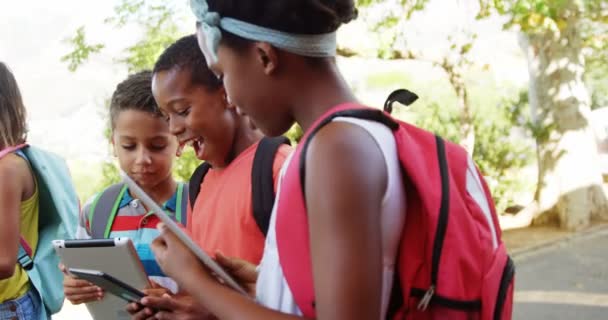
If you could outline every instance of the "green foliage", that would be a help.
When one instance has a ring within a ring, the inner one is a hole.
[[[133,45],[125,48],[125,56],[117,58],[116,62],[125,64],[130,72],[134,72],[152,68],[157,57],[167,46],[175,41],[180,35],[179,29],[175,21],[182,19],[180,7],[173,2],[166,3],[160,0],[123,0],[114,7],[114,16],[105,19],[104,22],[120,29],[131,25],[140,27],[143,32],[142,38]],[[82,26],[77,29],[74,37],[66,40],[73,48],[71,52],[62,57],[61,61],[68,63],[68,67],[71,71],[75,71],[94,54],[102,51],[104,44],[88,44],[85,35],[85,30]]]
[[[186,148],[183,152],[179,158],[175,162],[173,170],[174,176],[180,181],[188,181],[191,175],[201,162],[196,156],[192,148]]]
[[[68,63],[68,68],[71,72],[75,72],[79,66],[89,59],[90,55],[99,52],[106,46],[102,44],[88,44],[86,40],[86,35],[83,25],[76,30],[76,34],[71,38],[65,40],[65,42],[72,46],[73,50],[67,54],[61,57],[60,61]]]
[[[292,145],[296,145],[299,142],[303,135],[303,131],[301,127],[297,124],[294,124],[290,129],[289,131],[284,134],[285,136],[291,140]]]
[[[153,68],[155,62],[162,51],[181,36],[177,24],[174,22],[179,20],[181,11],[174,3],[168,3],[158,0],[123,0],[114,7],[114,16],[108,18],[103,21],[119,29],[132,25],[142,28],[142,38],[133,45],[126,48],[124,57],[117,58],[116,62],[126,65],[130,73]],[[95,53],[99,52],[104,48],[103,44],[88,45],[86,41],[84,27],[80,27],[73,38],[68,41],[73,47],[73,51],[61,58],[63,62],[69,62],[68,69],[74,71]],[[199,162],[192,150],[187,150],[174,163],[174,176],[181,181],[187,181]],[[115,162],[105,162],[102,167],[103,178],[99,184],[99,190],[120,180]],[[110,134],[109,125],[105,130],[105,135],[109,140]]]
[[[591,94],[591,109],[596,109],[604,107],[608,107],[608,78],[604,75],[608,74],[608,66],[604,64],[600,66],[587,68],[588,71],[585,76],[585,81],[588,88]]]
[[[428,2],[428,0],[401,0],[388,2],[379,0],[358,0],[356,3],[363,19],[368,25],[379,44],[376,57],[383,59],[399,59],[404,58],[404,53],[395,49],[395,44],[404,42],[403,31],[403,25],[411,16],[414,12],[423,10]]]
[[[113,161],[108,161],[103,163],[102,168],[102,178],[99,184],[98,190],[102,190],[110,185],[118,182],[121,180],[118,169],[118,164]]]
[[[133,24],[141,27],[145,31],[142,39],[135,44],[126,48],[126,56],[118,61],[126,64],[130,72],[135,72],[153,67],[156,60],[163,50],[171,44],[180,36],[178,27],[175,21],[179,17],[177,8],[159,1],[127,0],[123,0],[120,4],[115,7],[115,17],[107,18],[104,22],[113,24],[118,28],[122,28],[129,24]]]
[[[505,27],[519,26],[522,31],[528,34],[547,31],[553,31],[558,32],[564,30],[568,25],[568,23],[577,23],[608,24],[608,5],[605,0],[479,0],[480,7],[479,18],[483,18],[488,16],[493,12],[508,16],[509,20]]]
[[[404,18],[409,19],[415,11],[419,11],[424,9],[429,0],[398,0],[397,3],[401,5],[404,10],[400,13],[394,12],[391,21],[386,22],[387,25],[395,24],[396,23],[395,19],[402,19]],[[376,5],[383,5],[387,2],[384,0],[357,0],[356,4],[358,8],[362,8],[364,9]]]
[[[192,149],[188,148],[174,163],[173,172],[174,177],[179,181],[188,181],[192,173],[201,162],[201,161],[197,159]],[[108,161],[103,163],[101,169],[102,173],[102,177],[94,191],[99,191],[112,184],[119,182],[120,178],[118,168],[116,161]]]
[[[583,32],[584,34],[591,35],[586,37],[585,45],[589,48],[589,53],[587,57],[586,65],[585,82],[591,94],[591,108],[594,109],[604,107],[608,107],[608,77],[605,76],[608,74],[608,21],[603,24],[596,24],[592,26],[587,25]],[[596,30],[587,30],[592,27]]]
[[[523,168],[531,164],[531,159],[534,155],[530,146],[531,140],[514,135],[513,128],[521,127],[520,122],[527,123],[527,119],[522,118],[523,110],[527,110],[527,103],[519,101],[508,101],[484,112],[474,114],[473,121],[475,132],[475,152],[473,159],[486,179],[494,197],[499,213],[514,203],[516,194],[526,187],[526,182],[516,173]],[[419,104],[414,105],[412,110],[415,114],[415,124],[439,135],[452,142],[460,143],[460,117],[456,109],[443,107],[436,103],[432,103],[427,105]],[[513,117],[514,113],[521,117]]]
[[[366,88],[371,89],[377,89],[392,88],[407,83],[411,83],[410,76],[404,72],[398,70],[380,73],[376,73],[369,75],[366,79],[365,84]]]

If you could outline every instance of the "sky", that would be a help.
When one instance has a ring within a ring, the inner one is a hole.
[[[59,153],[70,159],[98,161],[109,156],[108,149],[103,136],[105,122],[104,103],[110,97],[115,85],[127,76],[127,69],[116,61],[116,57],[120,57],[124,48],[138,39],[140,33],[134,26],[118,30],[104,23],[104,19],[111,16],[118,0],[100,1],[83,0],[29,1],[0,0],[0,59],[12,69],[19,83],[29,114],[30,142]],[[527,76],[525,61],[518,46],[515,33],[501,31],[501,20],[495,19],[484,22],[469,22],[474,8],[469,0],[432,0],[424,14],[415,14],[406,26],[408,38],[407,46],[421,48],[426,56],[441,56],[446,47],[445,36],[459,28],[471,28],[480,34],[478,44],[474,50],[475,61],[481,64],[490,63],[499,82],[525,83]],[[86,26],[87,38],[94,42],[103,42],[107,46],[101,54],[94,56],[75,73],[69,72],[65,63],[60,61],[60,57],[70,51],[64,40],[73,36],[78,26]],[[364,76],[372,70],[401,68],[406,72],[420,74],[422,81],[442,76],[440,71],[418,72],[430,68],[420,64],[401,64],[354,60],[340,62],[347,78],[355,79]],[[339,35],[339,42],[348,45],[371,47],[372,40],[362,41],[360,36],[365,25],[357,21],[345,27]],[[188,25],[191,21],[179,22]]]
[[[103,136],[103,120],[99,115],[102,110],[98,107],[111,93],[116,82],[126,75],[124,68],[115,65],[106,57],[98,57],[76,73],[70,73],[64,63],[60,62],[60,57],[70,51],[63,39],[69,38],[79,26],[85,25],[92,36],[100,32],[107,32],[102,19],[112,13],[112,3],[108,1],[78,1],[74,0],[44,1],[20,1],[0,0],[2,3],[0,13],[0,60],[5,62],[12,70],[19,84],[29,114],[30,142],[44,146],[69,158],[75,156],[99,158],[107,152],[105,146],[100,147],[98,143]],[[124,37],[124,42],[129,40],[121,33],[116,33],[116,37]]]

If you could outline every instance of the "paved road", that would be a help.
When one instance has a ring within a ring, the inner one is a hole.
[[[608,230],[597,231],[592,235],[585,236],[524,256],[516,257],[517,272],[516,277],[516,303],[514,307],[514,319],[548,319],[552,320],[567,319],[585,320],[590,319],[608,319]]]

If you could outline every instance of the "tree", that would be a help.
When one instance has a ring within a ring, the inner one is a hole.
[[[586,64],[586,58],[590,55],[606,54],[606,25],[608,21],[608,3],[602,0],[480,0],[480,17],[485,17],[495,11],[510,18],[506,26],[519,29],[522,34],[522,46],[527,55],[530,79],[529,90],[529,100],[536,129],[539,170],[537,190],[535,196],[539,211],[534,223],[543,223],[556,220],[563,228],[576,229],[586,226],[593,217],[608,217],[608,203],[604,189],[595,140],[589,124],[590,110],[590,96],[583,80]]]
[[[189,9],[183,5],[178,5],[174,2],[167,3],[161,0],[123,0],[114,7],[114,16],[104,19],[105,23],[112,25],[117,29],[122,29],[129,25],[139,27],[143,33],[141,39],[134,44],[125,48],[125,55],[116,59],[116,63],[125,65],[130,72],[136,72],[141,70],[153,68],[155,62],[164,49],[177,40],[180,36],[193,31],[193,24],[191,29],[185,32],[180,30],[176,22],[185,20],[190,16]],[[89,43],[86,38],[85,26],[80,26],[73,37],[65,41],[72,46],[72,51],[61,57],[61,61],[67,63],[70,71],[74,72],[94,54],[98,54],[105,48],[105,44],[99,43]],[[200,163],[191,148],[187,148],[176,162],[173,169],[174,175],[182,181],[188,181],[192,173]],[[103,177],[100,188],[119,181],[120,178],[114,162],[108,162],[103,164],[102,171]],[[286,135],[295,144],[303,134],[299,126],[294,126]],[[110,130],[106,129],[106,135],[109,139]]]
[[[586,68],[586,59],[593,57],[594,66],[604,66],[607,59],[607,43],[608,3],[601,0],[475,0],[479,5],[479,18],[487,17],[495,11],[509,18],[506,28],[518,28],[522,35],[522,45],[527,55],[530,75],[529,96],[533,120],[530,126],[537,141],[537,153],[539,160],[539,173],[535,197],[538,208],[535,223],[557,221],[563,228],[572,229],[586,226],[592,217],[607,217],[608,205],[602,183],[594,137],[589,126],[590,98],[583,78]],[[379,49],[379,56],[387,58],[421,58],[397,49],[399,30],[398,26],[411,17],[415,11],[424,9],[429,0],[395,0],[391,1],[359,0],[358,4],[364,8],[382,5],[399,7],[381,21],[381,37],[389,50]],[[468,119],[462,97],[466,97],[466,91],[459,90],[458,73],[450,73],[450,69],[444,67],[457,94],[461,105],[463,123]],[[593,77],[595,73],[587,72],[588,82],[602,85],[597,76]],[[466,136],[467,127],[463,125],[462,136]],[[594,97],[596,101],[601,101],[596,91]]]
[[[390,1],[368,0],[358,0],[357,4],[360,9],[364,19],[366,20],[377,37],[380,45],[376,54],[378,58],[393,60],[410,59],[429,63],[444,71],[454,91],[460,113],[460,135],[459,142],[469,153],[474,154],[475,138],[475,127],[473,123],[472,108],[467,86],[464,77],[465,73],[473,64],[470,54],[478,35],[465,28],[460,28],[447,37],[448,50],[441,58],[429,57],[420,50],[415,50],[406,47],[407,38],[401,31],[407,29],[405,25],[414,13],[424,9],[429,0],[404,0]],[[347,56],[357,55],[354,51],[343,48],[338,52]]]
[[[138,26],[142,31],[142,38],[134,44],[125,48],[125,55],[116,59],[116,63],[125,65],[130,73],[153,68],[155,62],[162,51],[182,35],[176,22],[185,12],[184,8],[157,0],[122,0],[114,9],[114,16],[104,20],[104,22],[120,29],[128,25]],[[85,27],[81,26],[77,29],[74,37],[66,40],[72,47],[72,51],[62,57],[61,61],[66,62],[70,71],[74,72],[94,54],[100,53],[106,46],[100,43],[90,44],[86,38]],[[183,181],[189,180],[191,174],[200,162],[189,147],[177,160],[173,170],[176,177]],[[114,163],[109,161],[102,166],[102,179],[100,188],[119,181],[120,177]],[[105,133],[106,137],[110,137],[109,127]]]

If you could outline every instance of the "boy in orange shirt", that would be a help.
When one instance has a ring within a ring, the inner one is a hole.
[[[292,148],[276,138],[265,138],[237,108],[228,101],[222,82],[208,69],[206,61],[198,46],[197,38],[193,35],[182,38],[166,49],[156,62],[152,85],[153,93],[161,112],[169,123],[170,130],[178,139],[181,148],[188,144],[192,145],[198,158],[210,165],[200,184],[195,182],[197,173],[193,175],[192,183],[200,189],[188,216],[188,229],[195,240],[210,256],[220,252],[224,255],[243,259],[255,264],[259,263],[263,253],[266,229],[272,206],[266,210],[259,209],[260,203],[254,203],[256,198],[256,188],[262,188],[254,177],[262,167],[255,162],[262,162],[264,157],[274,159],[268,176],[272,175],[272,188],[275,192],[280,169]],[[186,314],[198,319],[200,315],[187,297],[175,299],[167,295],[162,297],[146,297],[143,305],[159,310],[170,310],[157,313],[156,319],[187,318]],[[152,310],[147,308],[140,310],[132,304],[129,308],[135,319],[145,319],[152,314]],[[263,151],[263,145],[275,145],[279,150]],[[191,197],[196,194],[191,185]]]

